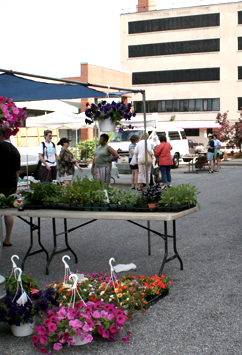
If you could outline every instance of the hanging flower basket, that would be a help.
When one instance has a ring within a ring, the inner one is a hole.
[[[116,103],[114,100],[111,104],[104,101],[97,104],[92,104],[91,107],[86,110],[85,113],[87,117],[86,119],[86,123],[89,124],[93,123],[94,121],[98,121],[100,129],[100,131],[106,132],[110,131],[114,131],[116,126],[119,126],[122,119],[131,120],[131,117],[135,117],[136,113],[131,111],[132,107],[132,103],[124,104],[121,102]]]
[[[14,104],[13,99],[0,96],[0,127],[4,128],[4,133],[6,137],[10,137],[12,134],[13,136],[17,134],[21,125],[21,120],[26,120],[28,116],[26,108],[19,108]]]

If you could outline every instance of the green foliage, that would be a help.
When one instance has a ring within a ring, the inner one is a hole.
[[[77,158],[79,159],[83,158],[83,157],[88,160],[92,160],[93,156],[94,156],[95,148],[95,138],[91,140],[86,140],[78,143],[77,146],[79,150],[80,154],[81,155]]]
[[[21,276],[22,284],[23,288],[27,294],[29,294],[31,293],[30,289],[32,288],[37,289],[39,288],[39,283],[34,279],[27,275],[22,273]],[[10,294],[13,295],[16,293],[17,287],[17,280],[16,280],[14,275],[10,276],[12,277],[6,277],[6,281],[5,283],[6,289],[8,289]]]
[[[130,189],[126,191],[127,190],[118,189],[109,187],[108,192],[110,203],[117,204],[135,204],[141,201],[141,196]]]
[[[31,189],[34,193],[24,192],[21,194],[25,197],[24,202],[26,204],[30,203],[33,201],[57,202],[65,202],[63,201],[62,200],[63,194],[63,190],[64,186],[60,185],[57,185],[50,182],[38,182],[40,183],[31,184]]]
[[[0,209],[9,208],[13,207],[13,205],[14,201],[18,198],[17,197],[16,195],[11,195],[7,197],[6,198],[4,194],[0,194]]]
[[[200,211],[201,208],[200,205],[197,201],[197,196],[200,192],[198,190],[194,185],[190,185],[190,183],[186,184],[184,184],[169,188],[166,190],[164,190],[159,201],[160,204],[169,205],[178,205],[182,204],[187,203],[189,207],[197,204]]]

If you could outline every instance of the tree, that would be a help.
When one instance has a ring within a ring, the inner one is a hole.
[[[241,152],[242,136],[242,109],[241,107],[240,116],[238,119],[238,122],[233,123],[235,124],[230,124],[229,120],[228,119],[228,114],[226,111],[224,114],[218,113],[216,118],[216,122],[220,124],[219,132],[218,137],[221,142],[226,142],[226,147],[232,148],[236,145],[240,150]]]

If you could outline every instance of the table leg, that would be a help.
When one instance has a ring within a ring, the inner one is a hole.
[[[41,242],[40,222],[40,218],[38,218],[38,225],[36,225],[33,223],[33,219],[34,218],[30,217],[30,221],[28,221],[23,218],[18,216],[18,217],[26,223],[30,225],[30,245],[25,255],[21,265],[22,270],[24,270],[24,265],[27,258],[28,257],[41,252],[45,252],[48,261],[48,257],[49,258],[47,250],[44,247]],[[41,248],[33,252],[29,252],[32,250],[33,244],[33,231],[37,229],[38,231],[38,243]]]
[[[165,248],[165,252],[163,260],[159,271],[159,275],[161,275],[165,264],[167,262],[168,248],[168,241],[167,237],[168,239],[167,230],[167,221],[164,221],[164,236],[163,234],[164,238]]]

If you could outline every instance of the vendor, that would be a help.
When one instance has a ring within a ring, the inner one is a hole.
[[[94,154],[94,158],[92,166],[92,174],[94,178],[95,179],[99,179],[103,184],[104,182],[108,185],[110,185],[111,177],[112,162],[118,159],[119,157],[118,153],[112,148],[107,144],[109,137],[107,134],[102,134],[100,137],[99,141],[100,145],[97,148]]]

